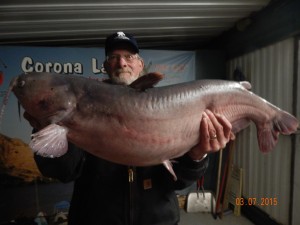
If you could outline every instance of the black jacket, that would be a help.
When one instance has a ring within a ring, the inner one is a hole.
[[[178,223],[180,218],[177,198],[174,191],[188,187],[197,179],[203,175],[208,165],[208,160],[207,158],[199,162],[195,162],[186,156],[177,159],[177,163],[173,163],[174,170],[179,180],[175,182],[171,174],[161,165],[146,167],[133,167],[115,164],[96,157],[79,149],[74,146],[70,146],[68,153],[61,157],[52,159],[35,155],[35,159],[39,168],[43,175],[58,179],[63,182],[67,182],[75,180],[74,189],[69,214],[69,225],[170,225],[174,225]]]

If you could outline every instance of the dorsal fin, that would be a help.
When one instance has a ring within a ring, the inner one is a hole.
[[[151,88],[155,85],[160,81],[163,79],[164,75],[160,73],[156,72],[151,72],[153,73],[149,73],[140,77],[129,85],[132,88],[140,90],[144,90],[150,88]]]
[[[248,90],[251,90],[252,87],[250,82],[246,81],[243,81],[239,82],[242,86]]]

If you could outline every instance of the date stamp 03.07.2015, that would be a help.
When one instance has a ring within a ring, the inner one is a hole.
[[[235,202],[236,206],[277,206],[278,204],[278,198],[276,197],[259,197],[261,198],[252,197],[248,198],[238,197],[239,198],[235,198]]]

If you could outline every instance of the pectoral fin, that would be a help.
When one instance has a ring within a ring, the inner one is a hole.
[[[177,180],[177,177],[173,169],[172,163],[168,160],[164,160],[166,161],[163,161],[163,164],[166,168],[172,175],[175,181]]]
[[[60,126],[56,124],[52,124],[33,134],[32,135],[32,139],[29,145],[33,151],[39,155],[46,157],[54,158],[55,157],[59,157],[63,155],[67,152],[68,148],[67,133],[68,132],[67,128]]]

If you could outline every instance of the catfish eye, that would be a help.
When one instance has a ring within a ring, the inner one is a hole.
[[[20,87],[20,88],[24,87],[26,82],[24,80],[20,80],[18,83],[18,87]]]

